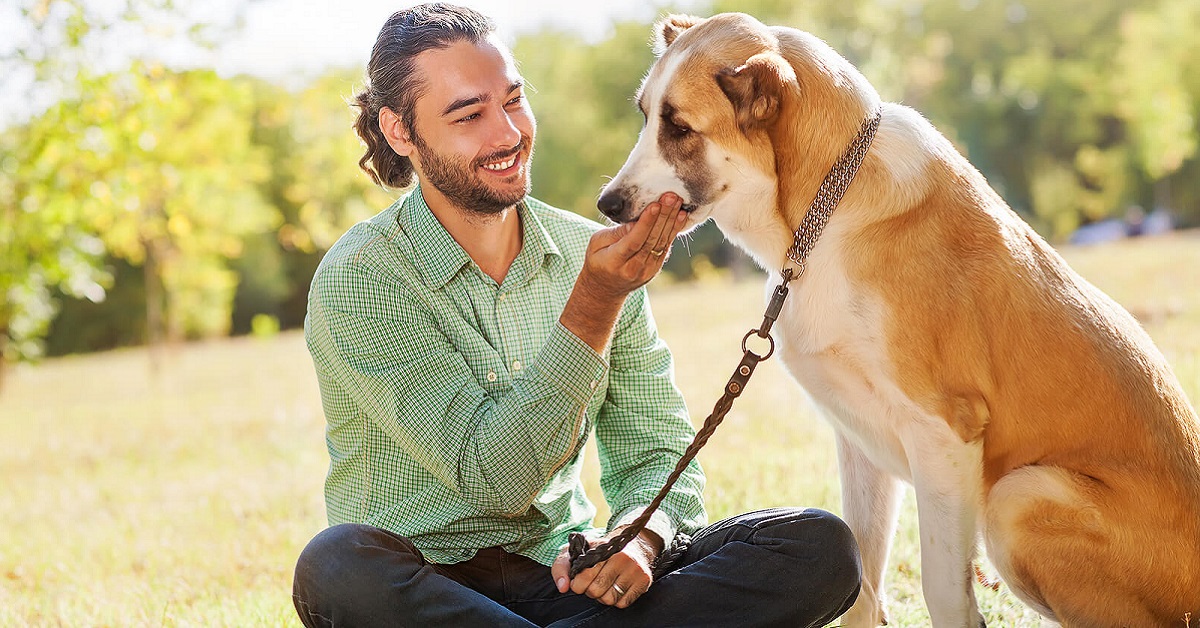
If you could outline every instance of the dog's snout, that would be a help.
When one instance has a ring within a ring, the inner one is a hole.
[[[602,193],[597,203],[599,210],[605,215],[611,219],[616,220],[623,214],[628,204],[628,199],[619,189],[610,189]]]

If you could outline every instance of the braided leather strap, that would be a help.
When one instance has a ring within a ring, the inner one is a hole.
[[[657,557],[651,567],[652,571],[652,577],[656,580],[670,572],[672,568],[686,553],[691,543],[691,536],[681,532],[676,534],[672,541]]]

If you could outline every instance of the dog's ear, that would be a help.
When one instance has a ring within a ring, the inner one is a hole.
[[[744,134],[773,122],[778,113],[785,86],[796,81],[795,71],[778,53],[765,52],[750,57],[745,64],[736,68],[725,68],[716,75],[717,82],[734,107],[739,127]]]
[[[689,28],[703,22],[705,18],[686,15],[673,14],[661,19],[654,25],[654,50],[657,56],[661,56],[669,45],[683,32]]]

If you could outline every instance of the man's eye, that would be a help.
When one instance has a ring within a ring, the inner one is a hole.
[[[520,103],[523,99],[523,95],[517,95],[509,101],[508,101],[507,105],[511,105]]]
[[[471,121],[479,117],[480,114],[474,113],[459,119],[455,121],[458,123],[463,123]]]

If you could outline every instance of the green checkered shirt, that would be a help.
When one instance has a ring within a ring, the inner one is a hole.
[[[315,365],[327,421],[326,440],[331,462],[325,488],[329,523],[362,522],[406,535],[434,563],[455,563],[472,557],[477,549],[496,545],[550,565],[571,532],[591,530],[595,510],[580,482],[584,443],[594,428],[601,465],[601,487],[612,512],[609,529],[633,520],[652,499],[694,436],[684,402],[674,383],[671,353],[658,336],[644,287],[628,296],[609,347],[601,356],[557,321],[581,269],[588,239],[600,225],[529,198],[518,206],[524,245],[500,286],[480,270],[431,213],[418,188],[380,214],[351,228],[328,252],[317,270],[310,290],[306,337]],[[702,471],[694,462],[647,526],[668,542],[678,530],[690,533],[704,523]]]

